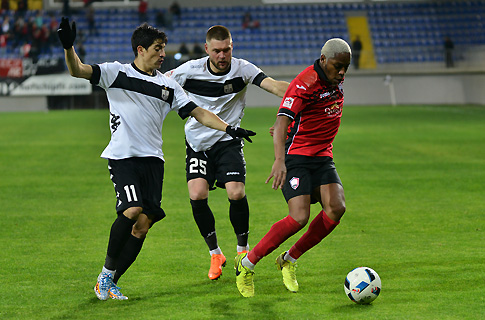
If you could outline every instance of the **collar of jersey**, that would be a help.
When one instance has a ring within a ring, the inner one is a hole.
[[[226,71],[219,73],[217,73],[213,72],[211,68],[210,67],[210,59],[207,59],[207,67],[209,71],[212,75],[219,76],[227,75],[230,72],[232,64],[232,60],[231,62],[228,69]]]
[[[319,63],[320,60],[318,59],[316,59],[314,63],[314,69],[317,73],[320,78],[325,81],[328,81],[328,79],[325,74]]]
[[[156,73],[155,70],[153,74],[150,74],[141,70],[136,66],[134,62],[132,62],[131,65],[134,69],[140,73],[148,76],[152,76],[152,77],[156,75]]]

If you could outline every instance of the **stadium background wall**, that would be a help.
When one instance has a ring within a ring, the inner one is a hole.
[[[440,64],[408,64],[404,63],[390,64],[373,69],[365,69],[355,70],[351,67],[348,72],[344,87],[346,95],[346,105],[433,104],[485,104],[485,91],[483,87],[485,80],[485,55],[483,50],[477,50],[471,53],[464,53],[467,57],[454,68],[448,69]],[[16,97],[6,94],[11,83],[0,80],[0,111],[19,111],[42,110],[64,108],[106,108],[107,104],[103,91],[98,88],[93,88],[93,92],[88,96],[65,96],[61,95],[49,96],[26,96]],[[249,107],[260,106],[279,106],[280,99],[253,86],[248,86],[247,104]],[[259,65],[268,75],[278,79],[290,81],[307,65],[291,65],[269,66]],[[195,6],[199,7],[208,6],[221,6],[220,2],[210,1],[177,0],[182,7]],[[58,1],[50,0],[42,2],[45,10],[54,9],[60,7]],[[159,1],[149,0],[149,7],[167,7],[172,1]],[[243,5],[258,6],[264,5],[264,1],[254,0],[246,0]],[[227,0],[221,5],[226,6],[240,6],[241,2],[237,0]],[[110,1],[95,2],[95,5],[106,6]],[[314,52],[315,59],[319,56],[319,52]],[[295,55],[299,54],[299,50],[295,50]],[[74,5],[77,1],[71,1]],[[133,5],[138,4],[134,0]]]

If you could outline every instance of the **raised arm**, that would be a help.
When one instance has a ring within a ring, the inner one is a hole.
[[[266,77],[261,83],[260,87],[266,91],[274,94],[280,97],[283,97],[289,85],[289,83],[285,81],[279,81],[274,79],[270,77]]]
[[[73,46],[76,36],[76,26],[75,22],[72,22],[72,27],[69,22],[69,19],[63,17],[60,24],[58,31],[57,29],[58,36],[64,48],[66,64],[71,75],[78,78],[91,79],[93,71],[91,66],[86,64],[82,63],[80,59],[76,53]]]

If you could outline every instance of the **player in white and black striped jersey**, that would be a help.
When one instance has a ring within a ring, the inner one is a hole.
[[[249,227],[249,208],[245,191],[246,166],[243,151],[244,142],[221,132],[203,126],[192,117],[185,124],[185,131],[187,147],[186,170],[189,194],[194,218],[211,254],[211,265],[208,275],[211,280],[219,279],[226,260],[218,244],[216,233],[214,216],[208,204],[209,190],[216,186],[226,189],[229,201],[229,216],[237,238],[237,254],[249,251],[248,239]],[[232,57],[233,46],[231,33],[225,26],[212,26],[207,32],[205,48],[209,57],[189,61],[166,74],[178,82],[197,105],[213,112],[230,125],[239,126],[244,115],[245,99],[248,84],[253,84],[282,98],[289,84],[285,81],[277,81],[265,75],[261,69],[246,60]]]
[[[165,214],[161,206],[164,165],[162,146],[163,142],[161,133],[164,120],[169,111],[176,110],[182,119],[191,116],[204,125],[216,130],[224,131],[233,137],[243,137],[248,139],[254,132],[229,125],[213,113],[199,107],[191,101],[178,83],[158,71],[165,56],[166,34],[146,24],[137,27],[132,36],[132,47],[135,57],[133,63],[127,64],[116,62],[88,65],[81,62],[74,49],[73,45],[76,35],[75,23],[70,24],[68,18],[63,18],[57,33],[65,50],[65,58],[70,74],[75,77],[88,79],[92,83],[101,87],[106,91],[109,103],[111,138],[101,157],[108,159],[109,169],[117,197],[116,208],[118,215],[111,228],[105,262],[94,289],[99,300],[115,299],[124,300],[128,299],[120,292],[117,282],[119,278],[135,260],[140,251],[149,228],[156,222],[164,218]]]

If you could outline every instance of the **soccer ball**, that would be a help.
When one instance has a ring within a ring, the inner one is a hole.
[[[349,272],[345,280],[344,288],[345,292],[350,299],[356,303],[361,304],[368,304],[375,300],[378,296],[381,290],[381,280],[379,276],[373,269],[366,267],[358,267]]]

